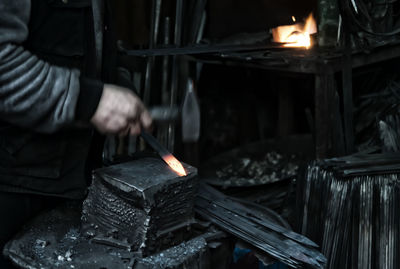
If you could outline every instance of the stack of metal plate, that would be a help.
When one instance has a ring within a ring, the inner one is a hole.
[[[146,158],[97,170],[94,174],[93,184],[90,188],[88,196],[83,205],[82,216],[82,227],[87,236],[92,238],[93,242],[104,244],[123,246],[130,250],[139,252],[144,256],[146,256],[186,240],[189,234],[187,231],[194,218],[193,206],[197,183],[197,170],[185,164],[186,176],[179,176],[166,165],[162,160],[154,158]]]
[[[303,178],[298,183],[298,196],[299,228],[301,232],[322,247],[322,252],[328,259],[327,268],[400,268],[399,248],[400,244],[400,222],[398,206],[400,201],[400,154],[392,153],[381,153],[379,154],[361,154],[313,162],[308,167]]]

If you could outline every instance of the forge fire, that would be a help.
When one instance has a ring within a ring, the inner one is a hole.
[[[299,47],[309,49],[313,45],[312,42],[311,35],[317,33],[317,27],[315,19],[312,13],[307,18],[304,23],[296,23],[292,25],[286,25],[277,27],[272,29],[273,40],[274,42],[283,43],[283,47]],[[296,22],[296,19],[293,15],[292,18],[293,22]]]

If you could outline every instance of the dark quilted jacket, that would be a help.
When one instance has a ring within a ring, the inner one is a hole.
[[[7,191],[26,192],[75,198],[84,196],[86,183],[84,177],[85,161],[88,154],[92,131],[88,128],[77,128],[83,125],[89,126],[88,121],[94,112],[101,95],[103,85],[93,68],[96,57],[94,51],[93,16],[90,0],[0,0],[0,190]]]

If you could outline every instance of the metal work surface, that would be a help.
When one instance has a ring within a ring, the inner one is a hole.
[[[180,177],[160,159],[152,158],[145,158],[134,161],[115,165],[105,168],[99,169],[95,171],[95,176],[99,175],[103,180],[125,192],[136,191],[145,192],[150,191],[156,188],[159,188],[166,184],[171,184],[171,182],[175,182],[183,179]],[[188,177],[193,176],[193,174],[197,173],[197,169],[188,165],[184,165]]]

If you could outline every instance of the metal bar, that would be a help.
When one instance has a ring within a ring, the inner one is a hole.
[[[174,40],[175,45],[179,47],[181,45],[182,35],[182,28],[183,10],[183,0],[176,0],[176,10],[175,17]]]
[[[343,125],[342,120],[342,115],[340,107],[340,98],[337,91],[336,83],[335,82],[334,94],[334,98],[332,102],[333,107],[332,107],[334,119],[333,122],[333,137],[332,141],[335,149],[335,155],[340,156],[346,155],[345,154],[346,150],[345,143],[345,137]]]
[[[201,19],[200,25],[198,30],[196,38],[195,43],[200,43],[201,39],[203,38],[206,22],[207,18],[207,14],[206,11],[203,11],[203,13]]]
[[[167,106],[168,102],[168,87],[169,67],[169,57],[170,56],[166,55],[163,57],[162,70],[163,70],[162,75],[162,104]],[[170,42],[170,18],[166,16],[164,23],[164,39],[163,41],[164,45],[168,45]]]
[[[346,148],[346,153],[349,154],[354,152],[354,141],[353,110],[353,101],[352,78],[352,68],[351,47],[350,34],[345,29],[344,33],[345,37],[345,53],[343,59],[342,83],[343,87],[343,106],[344,128]]]
[[[149,41],[149,49],[153,49],[154,47],[157,43],[159,24],[161,8],[162,0],[153,0],[152,2],[151,21],[151,31]],[[152,75],[155,62],[155,61],[154,57],[149,57],[147,60],[145,79],[145,87],[143,95],[143,100],[146,105],[149,105],[150,102],[152,82]]]
[[[198,35],[201,30],[202,26],[202,22],[207,0],[196,0],[195,2],[195,6],[193,12],[193,16],[191,20],[191,28],[189,40],[190,43],[196,43]]]
[[[334,73],[329,73],[324,75],[316,75],[315,80],[315,128],[316,132],[315,136],[316,140],[316,157],[320,159],[328,157],[331,153],[332,150],[331,131],[330,101],[330,96],[333,96],[332,91],[332,84],[334,84]]]
[[[161,102],[163,106],[170,106],[170,94],[168,89],[169,87],[169,76],[170,72],[169,68],[170,56],[164,55],[162,61],[162,75],[161,82],[162,80],[161,91]],[[158,130],[157,137],[164,146],[168,146],[168,134],[169,124],[163,124],[158,126]],[[167,46],[170,42],[170,17],[166,17],[164,20],[163,44]]]
[[[172,61],[172,77],[171,81],[170,104],[171,109],[176,104],[179,84],[179,60],[175,54]],[[174,40],[175,46],[179,47],[181,45],[182,31],[183,4],[183,0],[176,0],[176,10],[175,19],[174,36]],[[174,152],[175,142],[175,126],[169,123],[168,130],[168,143],[167,148],[172,152]]]
[[[150,48],[153,48],[158,42],[158,37],[160,21],[161,8],[162,4],[162,0],[156,0],[155,4],[154,17],[154,23],[153,40],[153,47]]]
[[[343,71],[343,52],[338,50],[334,56],[325,54],[317,49],[306,51],[298,49],[284,49],[278,46],[266,48],[264,52],[262,48],[247,49],[253,51],[263,57],[249,55],[241,56],[228,54],[233,51],[221,51],[221,53],[225,52],[222,56],[215,53],[211,56],[209,52],[199,53],[192,53],[198,57],[192,59],[205,63],[216,64],[224,64],[230,66],[236,66],[238,65],[267,70],[272,70],[288,72],[294,72],[306,74],[323,74],[327,68],[335,72],[339,72]],[[352,68],[356,68],[385,61],[391,59],[400,58],[400,44],[394,44],[375,48],[371,51],[367,52],[353,51],[352,54],[351,64]]]
[[[156,138],[155,138],[151,135],[145,131],[142,130],[140,135],[158,154],[162,157],[169,155],[171,155],[171,153],[158,142]]]
[[[272,44],[268,45],[195,45],[183,47],[177,47],[173,46],[160,48],[147,49],[137,50],[124,50],[121,52],[129,56],[147,57],[154,56],[163,56],[170,55],[168,56],[181,55],[188,55],[207,54],[211,54],[229,52],[236,52],[253,51],[273,49],[282,49],[281,44]]]

